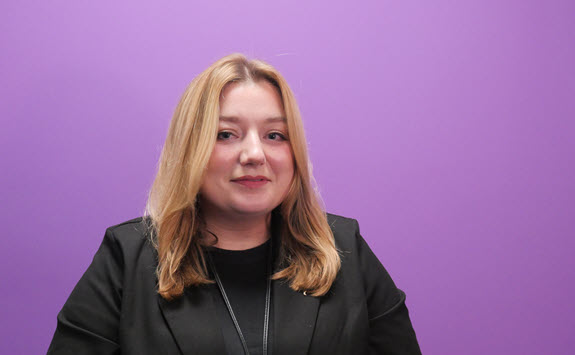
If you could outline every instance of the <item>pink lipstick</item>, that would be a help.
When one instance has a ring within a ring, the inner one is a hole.
[[[252,176],[246,175],[248,176],[244,176],[234,179],[231,180],[231,181],[242,185],[247,187],[254,188],[260,187],[265,185],[266,184],[270,181],[267,177],[263,176]]]

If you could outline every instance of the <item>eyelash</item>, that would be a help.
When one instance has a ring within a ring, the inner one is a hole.
[[[284,141],[287,140],[286,136],[283,134],[279,132],[272,132],[268,134],[268,137],[272,135],[276,135],[280,137],[280,140]]]
[[[224,134],[229,134],[231,136],[232,134],[231,132],[227,131],[220,131],[222,132],[218,132],[217,136],[217,140],[226,140],[230,138],[230,137],[224,138],[220,136]]]

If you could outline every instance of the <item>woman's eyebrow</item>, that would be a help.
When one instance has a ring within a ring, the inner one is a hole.
[[[277,117],[271,117],[266,119],[265,121],[268,122],[279,122],[286,123],[287,121],[285,117],[281,116]]]
[[[231,122],[234,123],[238,121],[239,119],[237,117],[233,116],[220,116],[219,119],[221,121]]]
[[[266,118],[265,121],[266,123],[275,122],[281,122],[285,123],[287,122],[286,118],[282,116],[277,116],[279,117],[274,117]],[[220,116],[219,119],[221,121],[236,123],[239,121],[239,118],[235,116]]]

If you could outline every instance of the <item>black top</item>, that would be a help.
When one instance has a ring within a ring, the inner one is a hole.
[[[215,266],[247,344],[250,355],[258,355],[262,354],[266,290],[268,273],[268,260],[270,239],[259,246],[246,250],[227,250],[215,248],[210,248],[210,253]],[[243,354],[242,344],[219,289],[213,288],[213,294],[218,318],[222,331],[228,354]]]

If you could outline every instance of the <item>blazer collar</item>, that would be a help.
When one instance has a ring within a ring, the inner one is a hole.
[[[179,298],[168,302],[158,295],[159,306],[182,354],[202,354],[206,353],[225,354],[226,350],[223,337],[212,296],[213,290],[208,289],[214,285],[209,285],[198,287],[190,288]],[[305,296],[301,293],[293,291],[284,280],[272,281],[272,302],[273,308],[272,321],[270,325],[271,341],[274,355],[307,354],[314,330],[320,301],[318,297]]]
[[[214,304],[212,289],[216,285],[204,285],[204,286],[187,288],[182,297],[168,302],[158,295],[159,305],[166,321],[180,349],[183,354],[201,354],[205,353],[226,354],[225,344]],[[285,280],[273,280],[272,285],[272,321],[270,328],[272,351],[273,355],[307,354],[313,334],[321,298],[314,297],[293,291]],[[272,216],[272,236],[274,240],[274,253],[277,257],[281,235],[281,222],[278,216]]]
[[[272,291],[273,297],[272,301],[273,305],[273,350],[272,355],[307,354],[315,327],[318,310],[320,303],[320,299],[316,297],[306,296],[301,293],[293,291],[285,281],[281,280],[273,281]]]
[[[271,331],[272,337],[272,354],[276,355],[307,354],[315,327],[317,315],[320,304],[320,298],[314,297],[292,290],[286,280],[275,280],[272,282],[273,328]],[[281,267],[278,262],[278,258],[284,225],[281,216],[277,213],[272,213],[272,230],[274,253],[274,273],[278,271]]]
[[[158,300],[160,308],[182,354],[203,354],[207,352],[217,354],[225,354],[226,350],[223,336],[217,316],[213,300],[212,292],[209,288],[214,285],[207,285],[199,287],[188,288],[181,297],[171,301],[166,301],[158,294]]]

